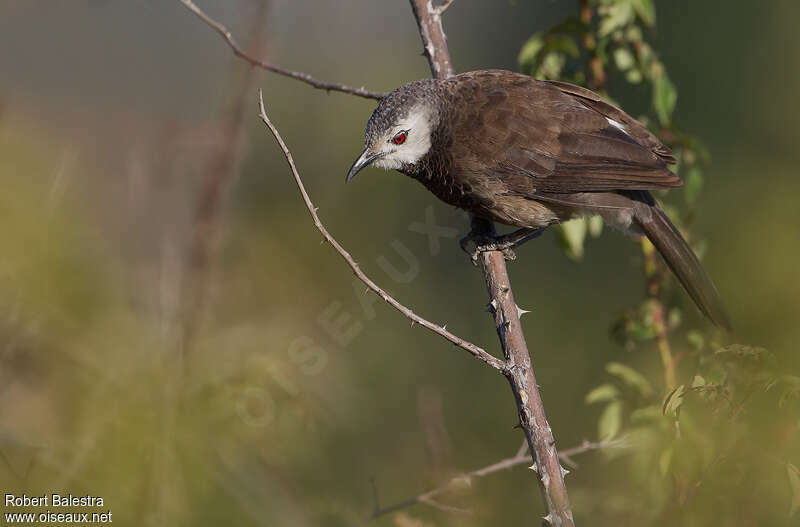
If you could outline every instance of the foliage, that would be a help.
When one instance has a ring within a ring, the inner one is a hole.
[[[597,424],[598,439],[608,440],[623,436],[633,445],[633,454],[626,460],[627,480],[616,484],[619,500],[593,492],[586,494],[595,506],[618,520],[624,517],[639,525],[707,524],[738,520],[735,513],[739,500],[762,500],[766,517],[786,519],[800,508],[800,478],[795,437],[800,429],[797,413],[800,377],[782,373],[769,352],[762,348],[737,344],[723,345],[716,333],[687,328],[678,295],[667,295],[669,274],[647,240],[642,245],[646,298],[611,325],[611,336],[631,352],[656,348],[661,358],[660,371],[639,354],[633,357],[640,367],[614,362],[605,367],[610,379],[587,393],[585,403],[601,407]],[[664,64],[644,37],[655,25],[656,15],[653,0],[582,0],[580,13],[530,37],[519,54],[520,68],[536,78],[568,81],[592,88],[612,102],[609,85],[624,93],[648,91],[650,103],[640,118],[673,150],[678,161],[674,169],[685,181],[681,202],[662,205],[702,256],[703,248],[687,232],[703,182],[703,168],[710,156],[701,142],[680,130],[672,118],[679,96]],[[573,220],[561,226],[559,240],[569,258],[580,259],[587,233],[600,234],[596,218]],[[715,503],[714,513],[701,504]]]

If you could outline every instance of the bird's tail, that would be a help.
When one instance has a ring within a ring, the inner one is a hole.
[[[696,256],[677,228],[672,223],[664,212],[656,205],[651,205],[647,214],[641,213],[635,214],[635,219],[651,242],[660,253],[669,267],[702,312],[715,324],[727,330],[731,329],[730,322],[714,283],[702,267]]]

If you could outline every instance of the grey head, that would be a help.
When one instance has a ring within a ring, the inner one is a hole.
[[[347,174],[346,181],[350,180],[362,169],[371,164],[377,167],[389,170],[402,170],[412,166],[421,160],[431,148],[433,134],[439,121],[439,91],[438,82],[432,79],[425,79],[407,84],[393,91],[382,99],[372,114],[366,126],[363,152],[353,164]]]

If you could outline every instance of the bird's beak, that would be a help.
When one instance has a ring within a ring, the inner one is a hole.
[[[349,182],[360,170],[369,165],[377,159],[385,155],[385,152],[374,154],[373,155],[367,147],[349,169],[346,178],[346,182]]]

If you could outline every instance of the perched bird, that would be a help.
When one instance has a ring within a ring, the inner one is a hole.
[[[426,79],[403,85],[382,99],[366,125],[364,150],[347,173],[347,182],[367,165],[396,170],[418,181],[441,200],[483,218],[527,230],[540,229],[578,216],[601,215],[606,223],[632,235],[643,234],[649,238],[701,311],[720,327],[731,327],[716,288],[685,240],[648,191],[681,187],[683,183],[667,166],[676,162],[672,154],[645,126],[589,90],[562,82],[542,81],[510,71],[488,70],[464,73],[444,80]]]

